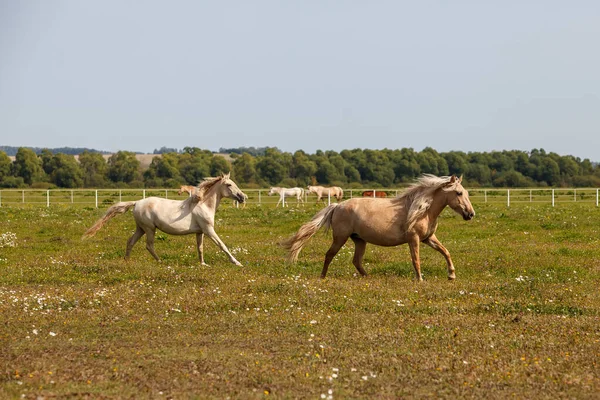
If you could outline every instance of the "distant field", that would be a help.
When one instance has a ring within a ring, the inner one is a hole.
[[[284,264],[285,253],[276,243],[291,234],[320,208],[311,204],[303,208],[276,209],[273,205],[235,209],[226,201],[217,212],[217,232],[245,267],[236,267],[209,241],[205,245],[206,268],[198,265],[193,236],[179,237],[158,234],[155,248],[164,261],[155,263],[141,241],[134,249],[131,261],[123,261],[125,242],[135,227],[130,213],[116,217],[94,237],[82,242],[81,235],[106,209],[68,205],[0,207],[0,398],[206,398],[213,399],[482,398],[596,398],[600,390],[600,209],[588,203],[506,205],[474,203],[478,215],[469,223],[447,210],[441,215],[438,237],[450,251],[456,266],[457,281],[447,282],[444,258],[429,247],[421,250],[425,283],[415,284],[408,248],[367,247],[365,261],[369,277],[359,278],[351,262],[353,248],[349,243],[335,258],[324,281],[318,278],[330,236],[320,232],[308,244],[296,265]]]

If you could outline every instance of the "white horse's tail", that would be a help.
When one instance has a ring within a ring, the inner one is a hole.
[[[326,230],[330,229],[333,212],[338,205],[338,203],[333,203],[320,211],[308,222],[301,226],[297,233],[280,243],[282,246],[289,251],[287,261],[293,263],[297,261],[300,251],[311,237],[320,229],[324,227]]]
[[[126,212],[135,205],[136,201],[130,201],[128,202],[120,202],[110,207],[102,218],[101,218],[91,227],[83,234],[82,239],[84,239],[95,235],[97,231],[101,229],[107,221],[118,215]]]

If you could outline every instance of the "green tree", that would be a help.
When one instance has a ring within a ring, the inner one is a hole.
[[[108,164],[102,154],[85,150],[85,151],[78,156],[80,167],[83,173],[83,183],[84,187],[94,187],[101,188],[107,186],[107,180]]]
[[[178,167],[179,161],[177,153],[163,153],[162,156],[157,156],[153,158],[148,168],[143,174],[146,186],[151,187],[162,187],[166,186],[171,187],[175,187],[184,183],[184,181],[180,174]]]
[[[241,156],[237,157],[233,163],[233,174],[236,181],[240,184],[249,184],[256,183],[256,162],[255,158],[248,153],[244,152]]]
[[[291,177],[295,179],[298,185],[306,186],[311,183],[311,178],[315,176],[317,169],[317,165],[304,151],[300,150],[294,153],[292,157]]]
[[[212,152],[194,147],[185,147],[179,157],[179,171],[185,182],[189,185],[196,185],[201,182],[205,178],[211,176],[210,171],[210,163],[213,156]]]
[[[41,161],[37,156],[33,150],[22,147],[17,150],[14,165],[14,175],[23,178],[24,183],[28,185],[37,182],[41,182],[45,180],[46,176],[42,167]]]
[[[115,183],[120,183],[131,184],[136,181],[141,181],[140,164],[135,155],[135,153],[126,151],[120,151],[110,156],[108,160],[108,178]]]
[[[6,178],[10,176],[11,176],[11,172],[12,162],[9,156],[4,151],[0,151],[0,183]]]
[[[223,173],[229,173],[232,169],[230,164],[225,158],[219,155],[216,155],[212,157],[210,164],[210,173],[212,177],[217,176]]]
[[[258,159],[256,166],[257,172],[260,178],[265,180],[268,185],[276,185],[285,178],[289,177],[290,173],[291,155],[286,155],[275,148],[267,148],[264,155]]]
[[[56,186],[66,188],[78,188],[83,186],[83,172],[73,155],[68,155],[61,153],[53,155],[53,156],[50,162],[50,166],[51,172],[49,177],[51,182],[55,184]]]

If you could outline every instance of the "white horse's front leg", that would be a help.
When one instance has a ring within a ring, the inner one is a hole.
[[[213,226],[209,226],[206,230],[205,234],[214,241],[214,243],[218,245],[221,249],[223,251],[227,254],[231,262],[238,266],[242,266],[242,265],[230,252],[227,247],[219,237],[214,230]]]
[[[209,265],[204,262],[203,251],[203,240],[204,234],[202,233],[197,233],[196,236],[197,247],[197,251],[199,256],[200,264],[204,266],[208,266]]]

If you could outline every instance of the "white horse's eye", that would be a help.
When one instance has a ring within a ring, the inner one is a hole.
[[[464,192],[461,191],[457,192],[458,197],[459,196],[462,196],[464,194],[462,193]]]

